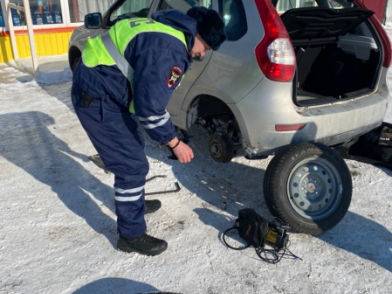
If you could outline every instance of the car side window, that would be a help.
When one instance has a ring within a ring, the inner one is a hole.
[[[244,36],[247,31],[247,25],[246,16],[242,0],[219,0],[219,9],[225,25],[225,30],[227,37],[228,41],[234,41],[239,39]]]
[[[110,18],[110,24],[112,25],[116,22],[122,19],[133,17],[147,17],[151,4],[153,0],[126,0],[123,4],[111,13]]]
[[[208,8],[212,8],[212,0],[162,0],[158,7],[158,10],[176,9],[184,13],[185,13],[191,8],[195,6],[200,6]]]

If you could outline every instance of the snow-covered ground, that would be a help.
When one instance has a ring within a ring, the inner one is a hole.
[[[191,142],[197,156],[191,164],[183,165],[168,159],[168,151],[147,138],[146,150],[151,168],[149,176],[167,175],[147,184],[147,192],[173,188],[177,180],[182,190],[175,194],[163,194],[156,197],[162,201],[163,207],[156,213],[146,216],[149,234],[168,240],[169,248],[161,255],[154,257],[123,253],[115,250],[116,232],[112,185],[114,176],[108,174],[88,160],[88,156],[96,153],[74,114],[70,101],[70,81],[57,84],[39,84],[27,74],[5,65],[0,66],[0,293],[134,293],[164,291],[184,293],[392,293],[392,216],[391,211],[392,171],[351,160],[346,161],[353,175],[353,199],[348,213],[336,227],[321,236],[316,237],[299,234],[290,234],[290,250],[304,260],[284,259],[275,266],[262,262],[251,248],[241,251],[228,250],[220,240],[221,232],[232,225],[240,207],[254,207],[262,215],[269,216],[263,199],[262,184],[264,174],[270,159],[250,161],[239,157],[228,164],[218,164],[207,157],[202,133]]]

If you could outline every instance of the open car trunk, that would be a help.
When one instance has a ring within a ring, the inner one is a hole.
[[[297,61],[297,72],[295,86],[295,100],[298,105],[303,106],[317,105],[334,102],[341,99],[359,97],[374,89],[381,63],[381,54],[380,45],[376,40],[374,33],[366,20],[374,13],[366,9],[356,8],[335,9],[311,7],[287,10],[281,17],[289,34],[295,50]]]

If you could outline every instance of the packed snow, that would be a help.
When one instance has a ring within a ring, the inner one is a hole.
[[[149,177],[163,174],[166,178],[156,178],[147,184],[147,192],[173,189],[177,181],[181,187],[181,192],[149,196],[162,201],[162,209],[146,217],[149,234],[167,240],[170,246],[163,254],[153,257],[116,251],[116,217],[114,213],[113,176],[90,161],[87,156],[97,154],[80,125],[70,102],[71,78],[57,78],[46,83],[8,65],[0,65],[0,216],[0,293],[143,293],[148,292],[209,293],[392,293],[392,221],[391,206],[392,170],[347,159],[353,180],[353,197],[349,211],[337,226],[321,236],[290,234],[290,250],[303,259],[285,259],[275,265],[262,262],[252,248],[236,251],[226,248],[221,239],[222,232],[234,224],[239,208],[251,207],[267,218],[271,217],[263,200],[262,181],[270,159],[249,161],[240,156],[227,164],[216,163],[207,155],[205,133],[196,131],[190,142],[196,157],[192,163],[184,165],[169,159],[168,150],[146,137],[146,152],[150,165]]]

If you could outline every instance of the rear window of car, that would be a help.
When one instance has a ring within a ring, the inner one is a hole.
[[[346,8],[353,7],[353,5],[350,1],[346,0],[272,0],[272,1],[276,8],[279,13],[283,13],[287,11],[288,10],[297,8],[316,7],[325,8],[338,9],[342,9]]]

